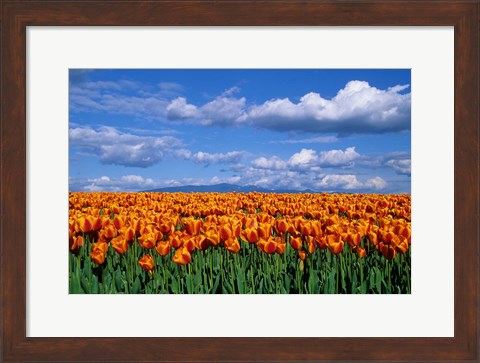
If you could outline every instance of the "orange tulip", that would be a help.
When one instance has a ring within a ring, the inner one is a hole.
[[[211,245],[218,245],[220,242],[220,235],[216,228],[211,228],[205,232],[205,236]]]
[[[125,223],[123,218],[117,215],[116,215],[113,220],[113,223],[115,227],[117,230],[122,228],[123,227]]]
[[[391,260],[395,258],[396,252],[395,248],[388,244],[380,243],[379,242],[379,247],[381,251],[384,258]]]
[[[344,243],[341,239],[340,235],[337,234],[335,235],[332,234],[327,236],[327,246],[332,253],[337,254],[341,253],[343,251]]]
[[[276,240],[276,251],[274,251],[278,254],[283,254],[285,251],[286,247],[286,243]]]
[[[183,247],[177,249],[173,257],[173,262],[174,262],[178,265],[184,265],[189,263],[191,259],[191,255],[187,248]]]
[[[175,227],[172,220],[170,219],[163,219],[159,225],[159,230],[164,234],[169,234],[175,231]]]
[[[141,235],[138,239],[139,244],[144,248],[149,249],[155,247],[157,241],[157,237],[155,233],[151,232],[151,233]]]
[[[314,241],[316,245],[319,249],[326,249],[327,247],[327,237],[325,236],[321,237],[316,237]]]
[[[187,252],[192,252],[194,250],[197,243],[196,237],[192,237],[190,238],[189,238],[183,242],[183,247],[187,249],[189,251]],[[196,236],[199,237],[204,237],[202,236]]]
[[[310,254],[313,254],[315,251],[315,237],[311,236],[307,236],[306,235],[305,240],[307,244],[307,249]]]
[[[190,220],[186,220],[185,222],[187,233],[194,236],[199,234],[203,224],[203,221],[200,219],[188,219]]]
[[[366,255],[366,250],[364,248],[357,246],[356,251],[357,254],[359,258],[364,258]]]
[[[173,248],[177,248],[181,246],[183,242],[183,239],[185,235],[179,232],[178,233],[174,233],[170,235],[170,240],[169,238],[170,243]]]
[[[71,239],[71,243],[70,248],[72,251],[76,251],[81,247],[84,245],[84,240],[83,236],[73,236]]]
[[[103,227],[102,232],[103,236],[107,239],[111,239],[115,237],[117,235],[117,231],[115,227],[114,226],[109,224]]]
[[[157,243],[156,248],[157,252],[162,256],[164,256],[168,255],[171,249],[171,247],[168,241],[161,241]]]
[[[116,252],[120,254],[124,254],[128,249],[129,246],[127,241],[123,236],[119,236],[115,238],[113,238],[110,242],[110,243],[113,249],[115,249]]]
[[[248,228],[243,231],[242,238],[250,243],[254,243],[258,242],[259,239],[258,232],[257,228],[253,227],[252,228]]]
[[[138,262],[142,269],[146,270],[144,271],[149,271],[153,270],[154,266],[154,260],[152,256],[147,254],[140,258]]]
[[[100,265],[104,263],[105,259],[105,254],[102,250],[98,249],[92,251],[91,256],[92,260],[98,265]]]
[[[271,237],[267,239],[260,239],[260,241],[258,243],[259,248],[264,252],[268,254],[274,254],[277,248],[277,245],[273,238],[274,237]]]
[[[224,224],[224,225],[221,226],[219,230],[220,238],[224,241],[225,241],[229,239],[233,236],[233,232],[230,226]]]
[[[302,250],[299,250],[298,253],[300,260],[303,261],[306,259],[306,252]]]
[[[277,234],[282,234],[286,233],[289,228],[289,224],[287,222],[284,218],[280,218],[276,220],[274,226]]]
[[[97,242],[92,244],[92,251],[98,250],[106,254],[108,250],[108,246],[106,242],[101,241],[97,241]]]
[[[226,249],[232,253],[237,253],[240,249],[240,245],[239,241],[235,238],[229,238],[224,242],[225,244]]]
[[[195,240],[196,248],[200,250],[205,250],[211,246],[211,244],[209,240],[207,239],[205,235],[199,235],[195,237]]]
[[[93,222],[91,218],[89,217],[81,216],[77,221],[77,226],[76,230],[79,232],[87,233],[92,231],[93,229]]]
[[[124,237],[127,242],[131,242],[133,241],[135,236],[135,232],[133,228],[131,227],[127,227],[129,228],[124,228],[118,232]]]
[[[292,247],[296,250],[297,250],[302,247],[302,241],[301,237],[295,237],[291,236],[289,242]]]
[[[271,231],[272,227],[270,224],[262,223],[261,223],[258,228],[258,234],[260,238],[268,239],[271,235]]]

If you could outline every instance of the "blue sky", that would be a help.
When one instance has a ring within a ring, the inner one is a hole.
[[[409,69],[354,70],[278,69],[166,69],[150,70],[128,69],[70,69],[69,75],[69,182],[71,191],[139,191],[171,186],[228,183],[240,185],[254,185],[264,188],[359,193],[410,193],[411,135],[411,77]]]

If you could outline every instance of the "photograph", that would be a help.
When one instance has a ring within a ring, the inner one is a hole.
[[[69,72],[69,117],[68,134],[69,212],[68,277],[70,294],[411,294],[411,69],[81,69],[71,68]]]

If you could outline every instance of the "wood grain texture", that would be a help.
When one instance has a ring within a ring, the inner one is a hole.
[[[299,2],[289,1],[106,1],[41,1],[3,1],[1,5],[1,68],[1,166],[0,170],[1,210],[0,246],[1,270],[1,357],[3,361],[233,361],[343,361],[364,360],[397,361],[479,361],[478,311],[479,267],[479,89],[479,1],[303,1]],[[441,25],[455,26],[455,169],[454,173],[455,203],[455,338],[357,338],[349,339],[327,338],[123,338],[25,338],[26,264],[26,96],[25,60],[26,27],[30,25],[134,25],[277,26],[360,25],[364,26]]]

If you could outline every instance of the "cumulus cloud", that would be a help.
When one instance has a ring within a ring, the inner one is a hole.
[[[395,86],[385,90],[378,89],[362,81],[350,81],[345,87],[338,92],[336,96],[331,99],[326,99],[314,92],[309,93],[303,96],[297,104],[287,98],[270,100],[260,105],[251,107],[248,111],[248,118],[255,126],[280,131],[321,132],[331,132],[340,134],[369,133],[377,133],[406,130],[410,130],[410,94],[400,94],[409,86],[403,85]]]
[[[150,136],[139,136],[127,133],[123,133],[112,127],[103,126],[95,130],[88,127],[78,127],[69,129],[69,137],[70,145],[84,151],[95,154],[103,164],[110,164],[134,167],[140,167],[145,168],[157,164],[162,158],[165,152],[177,147],[182,144],[179,140],[171,136],[154,137]]]
[[[219,125],[224,126],[246,124],[277,131],[300,132],[315,132],[336,133],[340,135],[351,134],[362,134],[392,132],[410,130],[410,93],[401,93],[410,85],[397,85],[383,90],[372,86],[367,82],[355,80],[349,82],[331,99],[322,98],[320,94],[313,92],[306,94],[296,103],[287,98],[275,98],[258,105],[247,106],[245,98],[236,98],[232,95],[240,90],[235,87],[226,91],[214,100],[202,106],[197,106],[190,104],[183,98],[178,98],[172,101],[167,107],[169,111],[166,117],[172,120],[185,119],[205,125]],[[305,139],[305,142],[325,142],[320,139],[312,140]]]
[[[193,105],[187,103],[186,99],[183,97],[178,97],[172,101],[166,108],[166,115],[168,119],[173,120],[179,120],[191,118],[195,116],[197,112],[197,107]]]
[[[323,177],[320,181],[316,183],[316,187],[328,190],[328,189],[337,190],[356,190],[364,188],[370,189],[381,190],[387,186],[387,182],[378,176],[371,179],[369,179],[364,182],[359,181],[356,175],[352,174],[331,174]]]
[[[224,94],[207,103],[200,107],[187,103],[186,99],[182,97],[179,97],[171,101],[169,105],[166,108],[166,118],[173,121],[182,120],[192,120],[202,125],[209,125],[228,126],[236,123],[243,114],[245,109],[246,99],[230,97],[231,92],[224,93]]]
[[[391,168],[395,170],[397,174],[411,176],[411,156],[409,152],[391,152],[384,154],[380,155],[368,156],[363,156],[358,160],[358,164],[365,167],[372,168]]]
[[[287,168],[287,162],[276,156],[273,156],[273,157],[269,159],[265,157],[261,157],[256,159],[252,161],[252,165],[257,168],[264,169],[279,170],[283,170]]]
[[[70,179],[70,185],[74,190],[91,192],[98,191],[109,191],[113,192],[118,191],[135,191],[152,189],[158,186],[158,183],[151,178],[147,178],[137,175],[127,175],[117,178],[113,178],[106,176],[102,176],[97,178],[81,179]]]
[[[318,159],[318,163],[323,166],[352,166],[354,161],[360,157],[361,155],[355,151],[355,147],[350,147],[344,150],[346,151],[340,150],[335,150],[323,151],[319,154]]]
[[[190,156],[189,159],[197,163],[204,164],[208,165],[214,163],[237,163],[241,160],[244,155],[244,152],[238,151],[233,151],[225,153],[212,153],[204,152],[200,151]]]
[[[341,167],[345,168],[354,166],[354,162],[362,156],[356,152],[355,147],[350,147],[344,150],[334,150],[322,151],[319,153],[312,149],[302,149],[298,152],[293,154],[287,161],[275,156],[268,158],[262,156],[252,161],[253,166],[261,169],[284,170],[291,170],[304,171],[308,170],[313,171],[318,171],[322,168],[335,167]]]
[[[386,162],[386,166],[387,165],[393,168],[398,174],[407,175],[411,176],[411,160],[409,159],[391,159]]]

